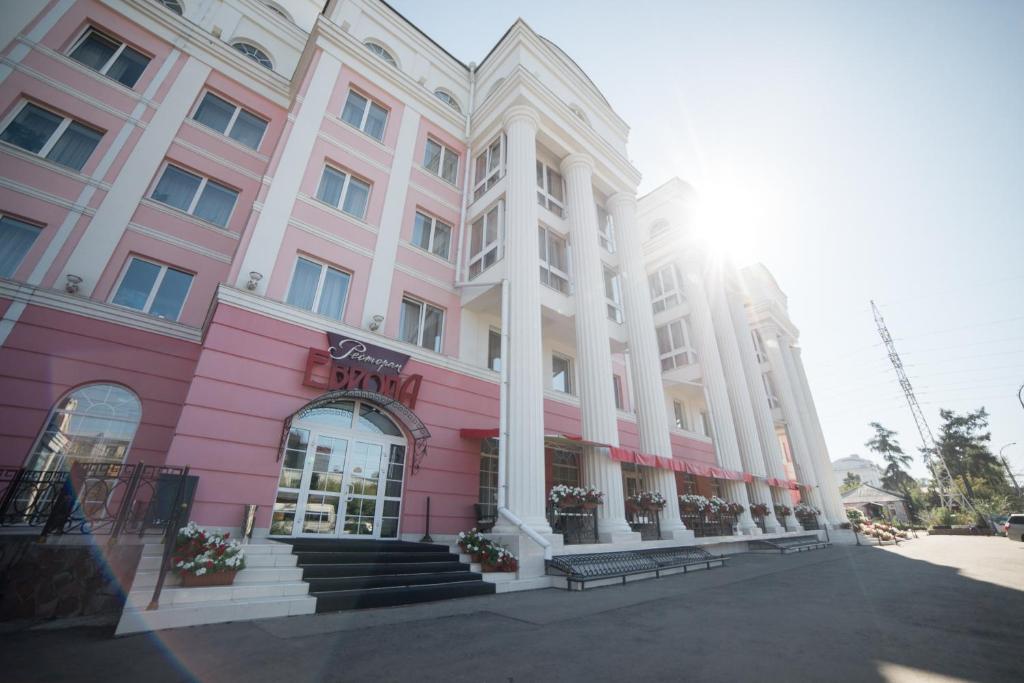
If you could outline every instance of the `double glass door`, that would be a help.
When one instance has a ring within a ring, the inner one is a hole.
[[[271,535],[296,536],[396,538],[398,531],[406,450],[405,440],[400,430],[384,415],[370,405],[357,402],[341,402],[334,407],[317,409],[290,428],[283,455],[283,463],[270,531]]]

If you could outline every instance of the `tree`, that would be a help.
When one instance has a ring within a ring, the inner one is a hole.
[[[988,413],[983,407],[978,410],[961,415],[950,410],[940,409],[940,416],[943,421],[937,441],[938,455],[944,461],[952,476],[958,480],[969,499],[974,500],[977,488],[981,488],[983,492],[1001,492],[1009,487],[999,462],[987,447],[992,435],[988,431]]]
[[[896,438],[897,432],[884,428],[879,422],[872,422],[868,425],[875,430],[874,436],[865,444],[867,448],[880,455],[886,463],[882,479],[882,484],[884,488],[901,494],[911,520],[916,518],[916,507],[913,497],[914,491],[918,488],[916,480],[905,469],[911,464],[912,460],[911,456],[905,454]]]
[[[855,472],[848,472],[845,477],[840,487],[841,493],[846,493],[855,489],[861,485],[861,478]]]

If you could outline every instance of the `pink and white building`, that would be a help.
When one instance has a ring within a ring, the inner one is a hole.
[[[52,0],[7,5],[0,31],[0,221],[0,465],[55,469],[77,459],[188,465],[199,478],[191,517],[204,526],[239,527],[244,504],[257,504],[256,537],[303,535],[419,539],[426,530],[429,497],[431,535],[447,538],[489,516],[523,556],[562,541],[546,500],[553,483],[585,484],[606,492],[598,514],[601,543],[638,543],[624,500],[633,493],[657,490],[669,499],[661,520],[661,538],[693,543],[676,498],[684,493],[715,494],[743,505],[767,503],[769,514],[755,520],[747,509],[736,522],[739,534],[781,533],[770,503],[791,504],[800,495],[832,526],[845,519],[783,294],[764,267],[734,268],[710,258],[693,231],[693,188],[675,179],[638,199],[639,172],[626,157],[629,128],[573,59],[518,20],[479,63],[463,64],[387,5],[375,0]]]

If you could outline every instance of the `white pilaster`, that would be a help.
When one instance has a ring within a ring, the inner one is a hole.
[[[592,187],[592,160],[584,154],[571,154],[562,161],[561,170],[567,186],[567,208],[573,244],[576,311],[575,325],[582,436],[586,439],[618,446],[618,428],[612,379],[613,371],[608,334],[603,272],[597,229],[597,218]],[[621,465],[596,449],[587,449],[584,459],[586,484],[605,491],[605,503],[598,508],[599,526],[602,540],[612,541],[631,540],[636,536],[626,521]]]
[[[507,152],[505,233],[510,313],[507,408],[508,442],[506,452],[507,507],[539,533],[551,533],[551,528],[545,517],[545,481],[543,409],[544,389],[540,285],[539,276],[538,216],[535,181],[537,116],[532,108],[517,105],[507,112],[504,121],[507,139]],[[502,518],[495,528],[495,533],[518,533]]]
[[[618,193],[608,199],[607,209],[612,218],[617,242],[620,265],[620,277],[629,347],[630,376],[632,380],[632,392],[642,452],[672,458],[668,421],[664,403],[664,389],[660,372],[660,363],[653,316],[639,231],[636,224],[636,199],[632,194]],[[657,468],[654,472],[655,488],[667,498],[667,504],[661,515],[662,537],[693,541],[693,532],[687,530],[681,521],[675,473]]]

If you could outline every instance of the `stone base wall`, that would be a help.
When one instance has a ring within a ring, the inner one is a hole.
[[[39,544],[36,537],[0,537],[0,621],[20,619],[52,619],[120,613],[142,553],[142,545],[118,545],[112,546]]]

